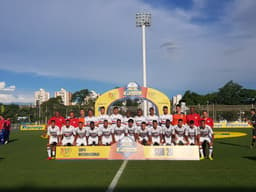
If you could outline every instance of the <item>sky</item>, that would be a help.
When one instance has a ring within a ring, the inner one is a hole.
[[[150,12],[152,16],[152,25],[146,29],[147,49],[147,67],[148,87],[158,88],[170,97],[191,90],[203,94],[215,91],[229,81],[233,80],[245,87],[255,89],[256,53],[256,0],[131,0],[127,1],[119,0],[43,0],[0,0],[0,103],[28,103],[33,102],[34,91],[43,88],[50,92],[52,97],[54,92],[64,88],[72,92],[86,88],[102,93],[117,86],[124,86],[131,81],[135,81],[142,85],[142,62],[141,29],[135,27],[135,13],[140,12]]]

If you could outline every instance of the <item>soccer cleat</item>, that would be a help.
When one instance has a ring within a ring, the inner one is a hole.
[[[52,160],[52,157],[48,157],[47,160]]]
[[[209,160],[213,160],[213,157],[209,157]]]
[[[200,157],[200,160],[204,160],[206,158],[204,157]]]

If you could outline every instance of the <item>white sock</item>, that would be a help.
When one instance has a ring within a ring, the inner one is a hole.
[[[54,155],[54,158],[56,153],[54,149],[52,152],[53,157]]]
[[[212,157],[213,149],[213,147],[211,145],[209,148],[209,157]]]
[[[204,157],[203,149],[201,147],[200,149],[200,153],[201,157]]]
[[[48,157],[51,157],[51,149],[52,148],[48,147],[47,148]]]

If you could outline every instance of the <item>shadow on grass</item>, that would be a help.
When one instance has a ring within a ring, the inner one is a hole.
[[[159,187],[142,187],[137,187],[139,188],[133,187],[129,187],[127,188],[117,188],[113,191],[127,192],[125,191],[136,191],[140,192],[149,191],[156,192],[154,191],[161,192],[177,191],[180,192],[217,192],[215,191],[222,192],[237,192],[235,191],[251,192],[256,190],[256,187],[251,188],[241,187],[206,187],[208,188],[201,187],[203,188],[195,187],[192,188],[188,187],[173,187],[167,188]],[[91,187],[85,188],[41,188],[25,187],[10,189],[12,188],[0,188],[1,191],[8,191],[12,192],[21,191],[35,191],[39,192],[43,191],[56,192],[71,192],[98,191],[105,191],[108,189],[104,188],[89,188]]]
[[[244,156],[243,158],[251,160],[256,161],[256,156]]]
[[[16,138],[15,139],[11,139],[10,138],[9,143],[12,143],[17,141],[20,140]]]
[[[219,144],[233,146],[242,148],[246,148],[249,149],[249,145],[243,145],[232,143],[225,142],[221,141],[218,141],[220,142],[216,142]]]

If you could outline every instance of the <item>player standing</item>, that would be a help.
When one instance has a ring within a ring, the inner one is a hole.
[[[212,128],[208,125],[207,125],[205,120],[201,120],[200,131],[200,153],[201,157],[200,158],[201,160],[205,159],[204,154],[203,148],[205,144],[209,144],[209,159],[212,160],[213,160],[213,155],[212,157],[213,151],[213,146],[214,136]]]
[[[88,129],[87,130],[86,137],[87,135],[88,141],[88,145],[92,146],[93,145],[98,145],[99,143],[99,137],[101,133],[100,134],[100,130],[97,126],[96,128],[95,125],[94,121],[91,121]]]
[[[250,124],[253,126],[252,131],[252,137],[251,148],[255,147],[256,141],[256,111],[255,109],[251,109],[250,111],[251,115]]]
[[[80,111],[80,117],[78,118],[80,123],[81,121],[85,126],[85,111],[86,110],[82,109]]]
[[[86,133],[87,131],[86,127],[84,126],[84,122],[82,121],[80,121],[78,125],[78,128],[75,128],[75,136],[74,145],[79,146],[83,146],[87,145]]]
[[[68,118],[66,121],[66,125],[62,126],[60,133],[61,135],[61,142],[63,146],[72,146],[74,143],[75,127],[71,125],[71,122]]]
[[[61,115],[59,111],[55,111],[54,116],[49,119],[48,124],[49,125],[51,125],[52,120],[54,120],[56,125],[61,129],[61,128],[65,123],[65,118],[62,116]]]
[[[209,125],[212,129],[214,125],[213,119],[209,117],[209,115],[207,111],[203,111],[202,115],[202,119],[200,120],[205,120],[205,124],[208,125]]]
[[[188,129],[188,144],[191,145],[198,145],[199,143],[200,133],[199,129],[195,124],[193,120],[190,120],[188,124],[187,131]]]
[[[104,120],[103,123],[102,127],[101,128],[100,134],[101,136],[100,135],[101,144],[104,145],[108,146],[109,145],[113,144],[113,135],[112,137],[113,131],[110,125],[109,124],[108,120]]]
[[[195,107],[190,107],[190,114],[186,115],[186,120],[188,125],[190,121],[193,120],[194,121],[194,125],[198,127],[199,127],[200,123],[200,120],[201,118],[199,114],[195,112]]]
[[[97,117],[94,116],[94,111],[92,109],[88,109],[88,116],[85,117],[85,120],[86,126],[90,126],[90,123],[93,122],[94,122],[94,123],[97,127],[98,123],[98,121]]]
[[[173,115],[173,119],[172,123],[173,125],[177,125],[179,120],[182,119],[183,124],[186,124],[186,115],[181,111],[181,107],[178,103],[178,105],[176,105],[176,111]]]
[[[138,109],[137,112],[137,116],[135,116],[134,121],[135,121],[135,125],[139,128],[141,127],[141,123],[144,122],[146,122],[146,118],[147,117],[143,116],[143,112],[142,109]]]
[[[114,125],[115,126],[117,122],[117,121],[119,118],[122,122],[123,120],[123,118],[121,114],[119,114],[119,110],[118,107],[114,107],[113,109],[113,113],[110,117],[110,120],[113,126]]]
[[[160,122],[162,127],[165,127],[166,123],[166,120],[170,120],[168,121],[172,122],[173,118],[172,114],[168,114],[168,108],[169,107],[165,106],[163,108],[163,115],[160,116]]]
[[[173,128],[171,124],[171,122],[168,118],[165,123],[165,127],[164,125],[163,129],[164,143],[167,145],[172,145],[173,143],[172,144],[173,132]]]
[[[147,123],[150,128],[153,126],[153,121],[157,121],[158,124],[159,122],[159,117],[156,115],[155,114],[154,108],[152,107],[150,107],[149,111],[149,115],[147,117]]]
[[[153,120],[152,123],[153,123],[151,129],[150,127],[151,143],[153,145],[161,145],[163,143],[162,140],[162,129],[158,124],[157,120]]]
[[[103,127],[104,121],[107,120],[110,124],[110,118],[105,112],[105,107],[103,106],[101,107],[100,108],[100,114],[97,118],[99,127]]]
[[[47,127],[47,134],[49,137],[47,146],[48,160],[55,159],[56,153],[56,145],[59,144],[59,140],[60,130],[58,126],[56,124],[55,120],[51,120],[51,124]]]
[[[188,133],[186,125],[183,124],[183,120],[181,118],[180,120],[179,118],[178,123],[176,126],[175,125],[173,129],[175,137],[175,144],[178,145],[187,145],[188,143]]]
[[[138,128],[137,133],[137,140],[140,144],[145,145],[149,145],[150,143],[150,132],[149,132],[147,127],[146,122],[142,122],[140,128]]]
[[[75,114],[72,110],[69,114],[69,118],[68,119],[70,123],[70,125],[74,127],[74,128],[78,127],[79,119],[75,117]]]
[[[126,115],[123,119],[123,124],[127,126],[128,125],[128,121],[131,119],[133,119],[133,120],[135,119],[131,116],[131,112],[129,110],[128,112],[127,110]]]
[[[135,141],[136,139],[137,128],[136,127],[134,124],[134,120],[133,119],[129,119],[128,122],[128,124],[126,126],[126,135],[130,137]]]
[[[121,119],[117,119],[116,125],[113,126],[113,142],[117,142],[122,139],[125,135],[125,126],[122,124]]]

